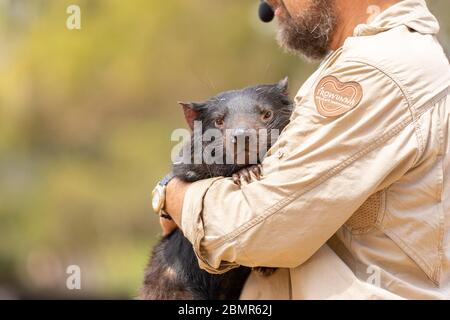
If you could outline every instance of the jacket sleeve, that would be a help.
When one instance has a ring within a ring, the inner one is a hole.
[[[329,68],[318,80],[331,75],[339,81],[337,90],[346,90],[346,83],[356,82],[362,87],[362,99],[357,106],[343,114],[331,118],[318,113],[314,97],[319,81],[313,87],[310,93],[297,102],[290,123],[281,134],[277,142],[269,152],[263,162],[263,178],[240,188],[228,178],[215,178],[196,182],[189,187],[185,197],[182,215],[182,229],[185,235],[192,243],[201,267],[211,273],[222,273],[238,266],[295,267],[306,261],[345,223],[370,195],[393,183],[412,167],[420,152],[419,139],[415,130],[413,114],[400,85],[391,77],[382,71],[363,62],[343,61],[338,66]]]

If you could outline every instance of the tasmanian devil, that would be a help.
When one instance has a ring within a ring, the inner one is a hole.
[[[186,119],[193,133],[189,142],[180,155],[180,160],[173,164],[172,172],[180,179],[190,182],[218,176],[230,177],[238,184],[249,180],[252,173],[259,179],[261,173],[259,163],[267,150],[274,141],[274,132],[280,132],[288,124],[293,106],[287,91],[289,79],[285,78],[275,85],[260,85],[222,93],[202,103],[180,103],[183,107]],[[145,271],[144,282],[139,295],[143,299],[238,299],[251,269],[246,267],[239,267],[220,275],[210,274],[200,268],[191,243],[185,238],[179,229],[164,237],[154,249],[152,257]],[[270,274],[273,269],[265,268],[258,268],[264,274]],[[205,158],[205,152],[208,148],[209,162]],[[210,135],[211,139],[205,139],[205,135]]]

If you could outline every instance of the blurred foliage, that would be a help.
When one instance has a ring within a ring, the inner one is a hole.
[[[129,0],[0,0],[0,296],[31,297],[36,294],[63,297],[135,297],[151,247],[158,239],[159,227],[150,207],[150,192],[155,184],[169,169],[172,129],[185,127],[177,100],[202,100],[221,91],[257,83],[274,83],[286,75],[291,78],[292,95],[315,67],[283,53],[274,42],[275,24],[265,25],[258,22],[255,14],[258,1],[227,0]],[[82,291],[73,293],[65,289],[66,267],[72,264],[80,265],[82,272]],[[443,24],[443,41],[448,44],[450,3],[445,0],[428,1]],[[66,29],[67,8],[71,3],[81,6],[82,30]]]

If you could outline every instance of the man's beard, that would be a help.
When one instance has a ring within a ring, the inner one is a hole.
[[[279,19],[279,26],[278,41],[280,46],[291,52],[305,57],[312,60],[321,60],[330,52],[330,44],[337,22],[337,15],[336,11],[335,0],[310,0],[309,7],[302,11],[300,15],[295,17],[291,16]]]

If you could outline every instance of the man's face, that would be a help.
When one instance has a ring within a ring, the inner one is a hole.
[[[289,51],[306,57],[313,60],[319,60],[325,57],[330,50],[330,44],[337,22],[337,16],[335,0],[268,0],[269,4],[271,4],[278,18],[279,24],[278,42],[281,46]]]

